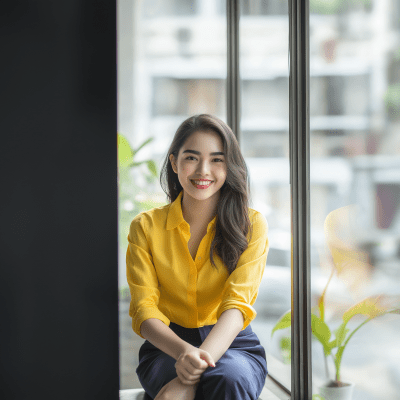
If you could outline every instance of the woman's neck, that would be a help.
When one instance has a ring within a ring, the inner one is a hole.
[[[219,191],[216,194],[207,199],[203,200],[198,200],[188,195],[183,194],[181,202],[182,209],[182,213],[185,220],[190,226],[206,226],[210,223],[217,213],[217,207],[219,196]]]

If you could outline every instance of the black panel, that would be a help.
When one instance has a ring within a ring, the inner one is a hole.
[[[2,2],[0,17],[2,73],[1,78],[2,115],[0,121],[0,184],[1,196],[0,219],[1,288],[0,399],[75,399],[118,399],[119,380],[118,371],[118,321],[117,164],[116,133],[117,125],[116,102],[116,3],[104,0],[30,1]]]

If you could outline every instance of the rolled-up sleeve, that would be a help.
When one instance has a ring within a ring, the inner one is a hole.
[[[233,308],[239,309],[242,313],[244,318],[244,325],[242,329],[243,331],[257,315],[256,310],[252,307],[256,300],[266,264],[267,257],[269,249],[268,232],[268,224],[266,218],[259,211],[254,217],[253,227],[253,231],[250,242],[247,248],[240,257],[235,270],[231,273],[224,285],[221,303],[217,311],[217,320],[224,311]]]
[[[128,246],[126,256],[126,267],[127,281],[129,286],[131,297],[129,312],[130,317],[132,317],[132,328],[134,332],[144,339],[140,332],[141,323],[150,318],[156,318],[162,320],[168,327],[171,321],[159,310],[158,305],[160,296],[160,292],[158,288],[158,280],[151,253],[145,233],[146,232],[144,215],[140,214],[135,217],[131,223],[128,237]]]

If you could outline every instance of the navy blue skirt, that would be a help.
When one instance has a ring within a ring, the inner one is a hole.
[[[225,353],[216,363],[216,367],[206,369],[200,378],[197,388],[195,400],[257,400],[263,388],[268,373],[265,350],[249,324],[244,330],[239,333]],[[178,376],[175,367],[176,360],[159,349],[146,340],[139,350],[139,365],[136,371],[139,380],[146,393],[148,398],[154,399],[163,386]],[[214,325],[208,325],[198,328],[186,328],[171,322],[169,328],[183,340],[198,348],[210,332]]]

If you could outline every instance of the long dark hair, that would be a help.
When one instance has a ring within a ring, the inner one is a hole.
[[[198,131],[212,131],[218,133],[223,142],[227,171],[226,181],[220,190],[220,197],[218,202],[216,223],[214,227],[215,235],[210,248],[210,258],[212,266],[217,269],[213,256],[213,252],[220,258],[230,274],[234,271],[241,255],[248,247],[247,233],[253,234],[249,216],[250,178],[246,164],[235,136],[229,126],[217,117],[207,114],[198,114],[187,119],[178,127],[162,167],[160,175],[160,183],[163,190],[167,195],[169,202],[172,203],[183,189],[179,181],[178,175],[173,171],[169,157],[172,153],[176,160],[180,149],[191,134]]]

